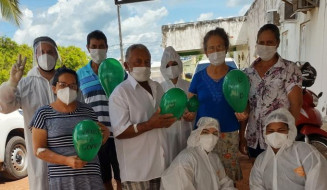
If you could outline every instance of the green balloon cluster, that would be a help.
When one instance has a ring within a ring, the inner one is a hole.
[[[193,95],[195,96],[193,96],[189,99],[187,103],[187,107],[188,111],[192,112],[196,112],[199,106],[199,102],[197,96]]]
[[[172,88],[168,90],[163,96],[160,103],[161,114],[165,114],[169,113],[174,115],[175,118],[180,119],[183,114],[186,107],[187,101],[187,96],[185,92],[182,89],[178,88]]]
[[[105,91],[107,97],[111,96],[110,95],[113,91],[115,87],[121,83],[124,79],[124,77],[125,73],[123,68],[120,63],[120,62],[113,58],[107,58],[100,64],[99,71],[99,76],[100,82],[102,86]]]
[[[225,98],[229,104],[234,110],[234,111],[239,113],[244,112],[247,106],[249,94],[250,86],[249,80],[246,74],[240,70],[236,69],[231,71],[225,76],[225,78],[223,84],[223,93]]]
[[[90,161],[94,159],[98,152],[102,144],[102,134],[97,123],[91,120],[83,120],[76,125],[73,132],[73,141],[76,152],[80,159],[84,161]]]

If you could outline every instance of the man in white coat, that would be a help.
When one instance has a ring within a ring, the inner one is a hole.
[[[0,109],[1,113],[9,113],[20,108],[23,110],[24,122],[24,129],[25,141],[27,150],[29,189],[34,190],[48,190],[48,185],[47,166],[45,162],[35,157],[33,153],[32,138],[31,132],[28,127],[35,112],[41,106],[49,104],[55,100],[51,85],[54,76],[56,63],[60,61],[60,57],[57,48],[56,43],[50,37],[39,37],[34,40],[33,47],[34,51],[33,54],[34,66],[28,73],[26,77],[22,78],[26,62],[26,56],[23,61],[20,55],[16,64],[13,65],[10,74],[10,79],[2,84],[0,87]]]
[[[268,189],[275,190],[327,190],[327,161],[314,147],[307,143],[295,141],[297,131],[294,118],[288,110],[284,108],[281,108],[271,113],[266,120],[263,135],[268,146],[266,150],[258,156],[251,171],[250,178],[250,190],[257,190]]]
[[[223,166],[217,154],[211,150],[216,146],[218,140],[220,131],[219,124],[216,119],[208,117],[201,117],[197,124],[198,128],[192,132],[187,141],[187,148],[182,151],[174,160],[168,169],[163,174],[161,177],[161,190],[235,190],[233,182],[226,174]]]
[[[165,80],[161,84],[163,88],[164,92],[166,92],[172,88],[179,88],[183,90],[187,95],[190,83],[180,77],[183,71],[183,66],[180,57],[174,49],[174,48],[170,46],[165,48],[161,61],[161,65],[160,69],[161,73]],[[187,146],[187,140],[192,130],[193,125],[193,121],[188,121],[183,118],[177,121],[170,127],[166,129],[168,138],[168,149],[169,153],[168,158],[168,162],[171,163],[176,156]]]
[[[114,90],[109,99],[109,113],[112,126],[112,131],[114,136],[121,175],[122,190],[142,190],[146,189],[155,190],[160,190],[160,176],[167,166],[167,140],[165,128],[171,126],[176,120],[172,114],[160,114],[160,110],[159,106],[163,91],[160,84],[150,79],[151,69],[151,55],[148,49],[143,44],[132,44],[126,51],[126,61],[124,65],[129,74],[127,79],[117,86]]]

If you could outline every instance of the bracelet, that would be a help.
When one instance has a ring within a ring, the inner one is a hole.
[[[138,133],[137,124],[133,124],[134,129],[135,133]]]

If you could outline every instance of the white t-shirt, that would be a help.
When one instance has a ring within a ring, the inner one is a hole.
[[[167,166],[167,137],[164,129],[153,129],[133,138],[125,139],[119,139],[115,138],[116,150],[119,163],[122,182],[129,181],[139,182],[140,181],[147,181],[152,179],[159,178]],[[150,79],[148,82],[152,91],[152,97],[130,74],[127,79],[123,82],[114,90],[109,99],[109,111],[114,137],[118,136],[126,130],[131,125],[148,121],[158,108],[163,94],[163,90],[159,83],[155,82]]]

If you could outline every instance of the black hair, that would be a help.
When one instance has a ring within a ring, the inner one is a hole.
[[[68,73],[74,75],[74,76],[76,80],[77,86],[79,86],[79,83],[77,73],[73,70],[69,68],[65,67],[67,66],[63,66],[59,68],[55,71],[55,73],[54,78],[52,84],[52,86],[56,86],[57,82],[59,81],[59,77],[63,74]]]
[[[257,34],[257,42],[259,38],[259,36],[260,36],[262,32],[266,31],[270,30],[269,31],[273,32],[275,37],[277,41],[280,41],[280,32],[277,26],[273,24],[266,24],[260,28]]]
[[[129,46],[126,51],[125,57],[125,61],[127,61],[129,57],[131,52],[135,49],[139,49],[146,50],[147,52],[150,56],[151,58],[151,55],[148,49],[145,45],[141,44],[134,44],[130,46]]]
[[[217,36],[221,37],[224,41],[224,44],[227,52],[228,49],[230,44],[229,39],[229,38],[226,32],[223,28],[217,27],[216,29],[212,30],[211,30],[208,32],[206,34],[204,38],[203,43],[204,52],[207,52],[207,43],[210,37],[213,36]]]
[[[54,40],[51,38],[47,36],[43,36],[36,38],[33,43],[33,48],[35,48],[35,47],[38,43],[39,42],[43,41],[51,43],[53,46],[57,47],[57,46]]]
[[[98,30],[95,30],[93,31],[87,35],[87,46],[89,46],[90,42],[91,39],[104,40],[106,45],[106,47],[108,47],[107,40],[106,36],[105,35],[102,31]]]

